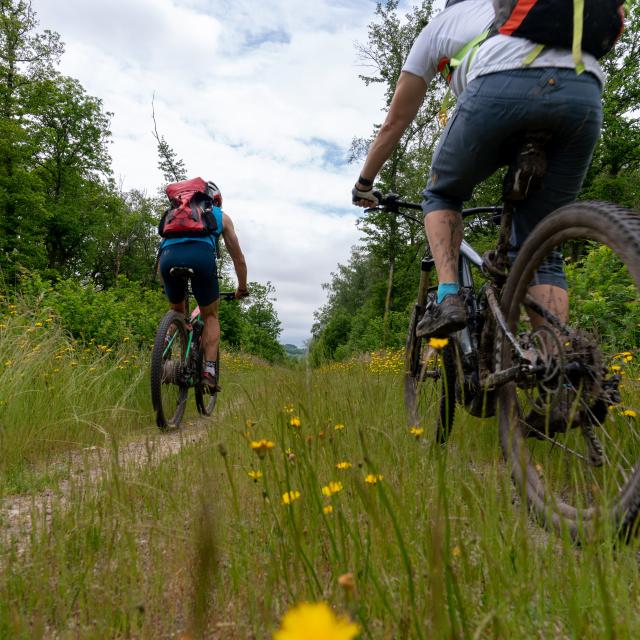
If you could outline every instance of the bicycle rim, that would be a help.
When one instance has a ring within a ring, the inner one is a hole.
[[[525,493],[530,505],[546,524],[558,529],[566,528],[575,539],[599,538],[616,532],[627,535],[633,530],[640,505],[640,427],[638,423],[640,387],[631,347],[620,343],[640,298],[640,216],[606,203],[580,203],[564,207],[545,219],[531,234],[515,261],[503,293],[503,308],[511,333],[520,336],[521,345],[534,350],[541,371],[534,380],[505,385],[500,391],[500,432],[502,446],[517,486]],[[566,324],[560,321],[551,302],[526,296],[534,271],[553,250],[561,252],[568,283],[570,316]],[[515,363],[513,350],[503,343],[500,365],[504,370]],[[608,278],[608,286],[602,286],[602,278]]]
[[[188,388],[181,383],[186,362],[188,335],[183,316],[175,311],[169,311],[163,318],[157,330],[152,353],[151,370],[151,390],[153,407],[156,413],[156,423],[160,430],[179,426],[185,411]]]

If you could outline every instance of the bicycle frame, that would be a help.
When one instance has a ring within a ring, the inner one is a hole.
[[[201,319],[200,308],[198,304],[189,314],[189,296],[192,295],[190,288],[190,282],[187,277],[185,280],[185,321],[188,332],[188,339],[186,351],[186,363],[191,362],[192,351],[195,342],[198,345],[203,327],[203,323]],[[168,342],[163,352],[163,358],[169,353],[176,336],[175,332]],[[227,300],[231,300],[235,299],[235,292],[220,292],[220,299]]]
[[[460,249],[459,270],[459,281],[461,288],[473,291],[474,285],[471,264],[477,268],[490,278],[492,282],[484,286],[482,292],[487,302],[487,308],[497,332],[493,339],[498,354],[502,347],[501,339],[505,337],[516,354],[518,363],[507,370],[497,370],[489,373],[480,380],[480,385],[488,391],[514,380],[530,376],[545,368],[535,366],[530,355],[522,349],[517,340],[509,330],[498,301],[499,293],[504,275],[496,264],[492,264],[491,253],[482,256],[463,238]],[[493,257],[498,264],[506,264],[508,243],[511,226],[512,206],[508,201],[502,206],[479,207],[462,210],[463,219],[486,213],[500,216],[500,230],[498,242]],[[434,261],[428,250],[421,262],[421,273],[418,291],[418,306],[424,306],[431,284]],[[401,207],[420,211],[421,206],[399,201],[395,195],[386,197],[383,206],[390,212],[420,224],[417,218],[401,211]],[[454,334],[463,356],[470,356],[479,350],[480,345],[474,345],[470,329],[467,327]]]

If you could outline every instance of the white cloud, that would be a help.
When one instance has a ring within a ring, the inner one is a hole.
[[[159,129],[186,163],[190,174],[212,179],[222,188],[227,213],[234,219],[253,280],[271,280],[276,288],[278,312],[284,328],[282,340],[299,344],[308,337],[313,313],[326,299],[321,287],[359,238],[354,219],[359,212],[349,207],[350,189],[360,167],[339,165],[334,156],[346,153],[353,136],[369,136],[373,123],[381,121],[381,89],[364,87],[357,77],[360,71],[353,42],[366,42],[366,24],[373,18],[373,0],[151,0],[32,0],[42,26],[59,32],[67,46],[61,71],[78,79],[89,93],[103,99],[106,110],[113,112],[113,169],[127,188],[144,188],[153,193],[161,182],[152,130],[151,99],[155,91]]]

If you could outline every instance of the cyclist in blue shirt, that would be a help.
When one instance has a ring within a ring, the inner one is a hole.
[[[214,390],[219,390],[215,366],[220,340],[220,327],[218,315],[219,303],[219,286],[216,262],[218,238],[221,236],[233,263],[238,282],[235,294],[236,299],[247,296],[247,266],[231,218],[221,210],[222,198],[219,189],[209,181],[209,186],[215,187],[213,212],[216,220],[216,231],[210,235],[202,237],[176,238],[164,239],[160,246],[159,268],[165,291],[172,309],[185,314],[184,283],[183,278],[172,276],[170,272],[173,267],[189,267],[195,272],[191,278],[192,291],[199,306],[204,325],[202,341],[205,357],[202,382]]]

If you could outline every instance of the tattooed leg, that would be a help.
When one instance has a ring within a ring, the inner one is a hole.
[[[463,232],[462,218],[459,212],[451,210],[437,210],[427,214],[425,218],[425,230],[438,275],[439,283],[447,282],[452,283],[458,283],[458,265],[460,248]]]

